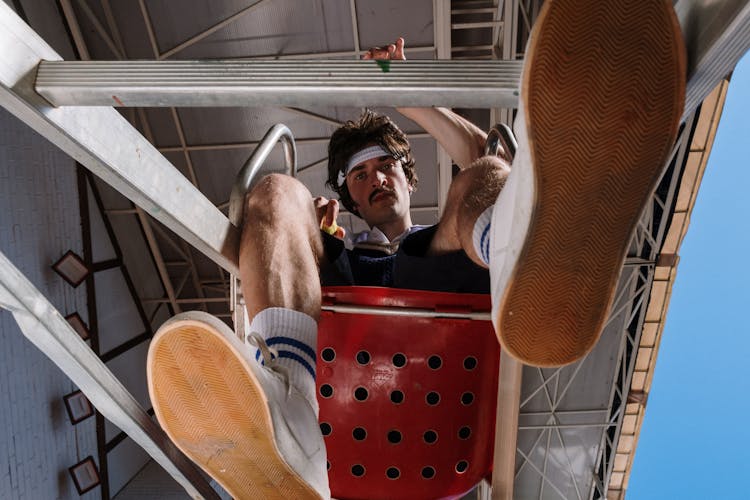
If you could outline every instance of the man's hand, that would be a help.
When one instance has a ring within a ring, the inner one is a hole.
[[[339,211],[339,204],[337,200],[330,200],[324,197],[315,197],[313,201],[316,212],[316,216],[320,223],[320,229],[340,239],[344,238],[346,233],[345,229],[337,225],[336,221]]]
[[[406,60],[404,52],[404,38],[399,37],[394,43],[384,47],[371,47],[366,53],[362,55],[362,59],[367,60]]]

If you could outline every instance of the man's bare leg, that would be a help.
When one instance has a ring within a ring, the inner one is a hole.
[[[320,499],[330,497],[326,468],[325,446],[318,427],[314,375],[318,316],[320,311],[320,287],[316,261],[323,251],[310,194],[297,180],[275,174],[263,179],[248,197],[240,253],[240,271],[251,324],[246,345],[220,320],[203,312],[191,312],[176,316],[160,328],[150,346],[147,365],[150,395],[158,421],[175,444],[236,498]]]
[[[274,174],[263,178],[253,189],[246,200],[239,258],[240,274],[248,315],[251,321],[262,310],[272,307],[281,307],[301,312],[317,320],[320,314],[321,292],[318,271],[318,261],[323,251],[322,241],[310,193],[303,184],[289,176]]]
[[[474,161],[470,167],[459,172],[452,181],[448,194],[445,208],[436,234],[431,243],[429,254],[441,254],[463,249],[472,261],[483,267],[488,267],[486,261],[480,254],[480,250],[474,240],[475,227],[479,218],[484,214],[488,225],[490,220],[488,209],[493,205],[504,185],[510,169],[505,161],[495,156],[485,156]]]
[[[547,0],[539,13],[526,51],[515,130],[519,145],[509,179],[496,203],[492,218],[490,264],[494,326],[505,352],[532,366],[558,366],[577,361],[593,349],[605,326],[634,229],[660,178],[675,140],[684,106],[686,63],[684,43],[672,1],[570,0]]]

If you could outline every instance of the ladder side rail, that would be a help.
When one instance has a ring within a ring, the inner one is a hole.
[[[48,45],[4,3],[0,2],[0,104],[32,128],[82,164],[230,273],[238,274],[238,258],[239,232],[220,211],[194,186],[149,142],[113,108],[79,107],[53,107],[34,91],[33,80],[38,64],[44,60],[61,60],[60,56]]]
[[[199,471],[176,447],[127,390],[73,329],[62,316],[11,262],[0,251],[0,307],[9,310],[18,324],[23,334],[67,375],[105,417],[125,432],[170,474],[186,491],[192,498],[204,498],[219,499],[218,495],[205,480]]]

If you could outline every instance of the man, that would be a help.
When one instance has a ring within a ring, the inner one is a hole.
[[[525,362],[546,367],[570,362],[589,352],[600,335],[630,238],[645,200],[651,194],[675,137],[684,99],[685,58],[679,29],[670,0],[628,2],[593,0],[548,0],[539,16],[527,50],[516,129],[520,144],[510,176],[499,158],[479,158],[485,134],[458,116],[443,109],[402,109],[442,144],[462,170],[451,185],[445,211],[438,226],[414,231],[408,214],[409,194],[414,187],[408,148],[396,133],[367,135],[357,144],[357,130],[393,126],[387,120],[367,115],[341,135],[351,147],[337,147],[337,132],[332,139],[328,179],[348,209],[364,218],[372,227],[365,240],[387,250],[391,257],[344,251],[336,241],[321,238],[320,223],[332,227],[338,203],[318,198],[314,209],[309,191],[294,179],[276,175],[263,178],[247,197],[240,252],[240,271],[250,324],[246,338],[252,349],[241,343],[223,323],[201,312],[186,313],[167,322],[153,339],[148,360],[150,394],[161,425],[182,450],[237,498],[329,498],[324,447],[316,421],[315,370],[316,332],[321,300],[318,263],[336,279],[368,282],[373,276],[367,258],[379,259],[379,269],[392,271],[385,285],[399,285],[399,258],[437,262],[450,255],[468,272],[490,267],[494,325],[503,349]],[[390,58],[403,58],[403,40],[388,48]]]
[[[439,225],[429,227],[412,225],[410,213],[410,197],[417,184],[415,165],[406,137],[388,117],[365,111],[356,122],[349,121],[332,135],[329,148],[328,185],[338,194],[343,205],[352,213],[362,218],[372,228],[355,236],[352,251],[346,250],[342,241],[324,233],[325,259],[321,259],[321,277],[323,285],[367,285],[440,291],[489,293],[489,274],[472,239],[472,229],[479,214],[494,202],[510,168],[498,158],[487,158],[477,161],[483,149],[485,134],[471,124],[448,110],[439,109],[403,109],[399,110],[432,133],[457,161],[461,169],[449,191],[445,212]],[[325,224],[335,220],[338,202],[317,198],[318,214]],[[456,145],[462,145],[466,153],[462,157]],[[445,133],[433,125],[437,123],[444,124]]]

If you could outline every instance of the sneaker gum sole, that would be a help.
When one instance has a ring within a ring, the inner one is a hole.
[[[162,428],[182,452],[199,465],[236,499],[320,499],[319,495],[293,471],[280,456],[274,440],[274,433],[266,398],[255,377],[231,345],[213,328],[201,322],[189,320],[165,325],[153,339],[148,356],[148,387],[155,413]]]
[[[670,0],[651,0],[549,0],[544,4],[527,54],[530,64],[523,75],[522,88],[531,156],[534,163],[537,193],[531,223],[523,248],[498,312],[498,330],[502,347],[522,362],[537,366],[561,366],[581,358],[593,348],[601,334],[612,303],[624,259],[642,210],[654,191],[674,143],[684,105],[686,57],[679,25]]]

